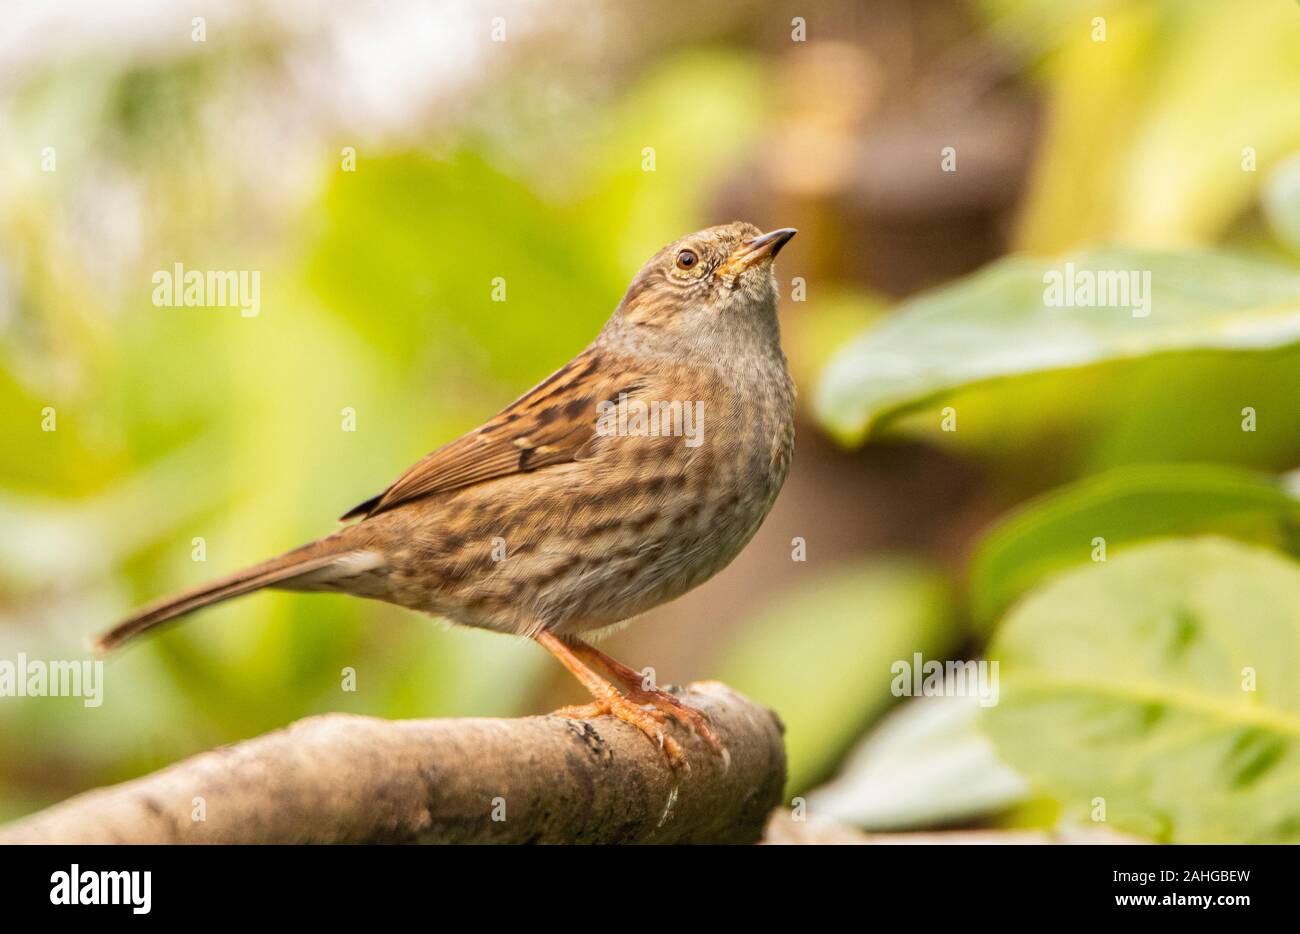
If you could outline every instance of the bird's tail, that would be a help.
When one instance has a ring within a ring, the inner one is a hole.
[[[102,654],[153,628],[207,606],[268,587],[290,585],[298,579],[328,567],[347,553],[328,538],[307,545],[219,579],[151,604],[94,639],[93,648]]]

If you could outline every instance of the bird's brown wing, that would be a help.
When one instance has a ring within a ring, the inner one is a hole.
[[[341,520],[378,514],[415,499],[509,475],[582,459],[592,452],[597,437],[598,405],[602,400],[617,401],[621,392],[630,396],[644,389],[648,380],[621,361],[615,362],[595,351],[587,350],[478,428],[432,452],[407,471],[383,493],[353,508]]]

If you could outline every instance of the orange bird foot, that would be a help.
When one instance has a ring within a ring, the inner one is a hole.
[[[534,638],[558,659],[587,689],[595,699],[593,703],[561,708],[554,715],[582,720],[609,714],[634,726],[663,748],[673,766],[688,765],[679,742],[664,732],[663,725],[669,718],[701,735],[717,755],[725,755],[724,747],[704,713],[683,703],[670,693],[654,688],[644,688],[642,674],[579,641],[566,642],[549,633],[542,633]],[[579,656],[595,661],[624,685],[625,689],[622,693],[583,662]]]
[[[564,707],[554,711],[552,715],[575,719],[592,719],[600,716],[611,715],[637,728],[663,749],[674,768],[685,765],[689,768],[680,744],[660,727],[666,716],[657,710],[646,710],[634,703],[611,686],[612,696],[589,704]]]

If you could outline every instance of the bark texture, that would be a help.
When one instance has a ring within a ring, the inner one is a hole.
[[[85,793],[0,829],[0,843],[749,843],[759,841],[769,811],[780,802],[786,771],[780,722],[773,713],[718,682],[688,685],[682,697],[708,714],[729,755],[724,760],[679,725],[668,726],[687,754],[691,768],[673,770],[662,751],[639,731],[609,717],[578,721],[555,717],[394,721],[342,714],[314,716],[262,737],[209,751],[133,781]]]

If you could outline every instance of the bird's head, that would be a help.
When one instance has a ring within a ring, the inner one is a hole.
[[[664,247],[641,268],[624,296],[615,317],[634,327],[686,339],[740,327],[775,328],[776,285],[772,261],[797,231],[788,227],[765,233],[749,223],[737,222],[700,230]]]

